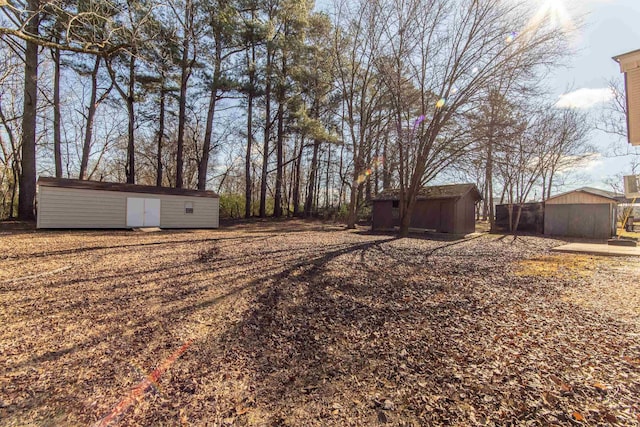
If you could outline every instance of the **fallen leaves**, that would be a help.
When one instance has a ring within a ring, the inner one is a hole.
[[[106,413],[181,343],[193,339],[193,346],[161,377],[157,388],[123,419],[125,425],[423,425],[566,425],[571,423],[633,425],[640,423],[638,402],[640,356],[638,306],[632,304],[640,288],[640,275],[624,261],[591,257],[586,263],[570,255],[548,255],[548,249],[559,242],[535,237],[497,239],[491,235],[470,241],[446,242],[418,238],[396,239],[310,223],[259,223],[230,230],[141,234],[118,232],[56,233],[4,236],[0,293],[3,303],[0,315],[0,420],[9,425],[43,424],[52,419],[58,425],[90,425]],[[11,279],[34,276],[21,282]],[[70,264],[70,270],[55,271]]]
[[[580,413],[576,411],[572,413],[572,415],[575,420],[580,422],[584,422],[585,420],[584,416]]]
[[[602,391],[606,391],[608,388],[607,386],[599,382],[596,382],[592,384],[595,388]]]

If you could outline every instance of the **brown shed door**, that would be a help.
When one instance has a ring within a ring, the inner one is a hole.
[[[445,232],[454,232],[455,214],[455,201],[451,200],[446,200],[448,201],[443,201],[440,205],[440,227],[438,231]]]
[[[439,200],[418,200],[416,204],[411,220],[411,227],[423,229],[430,229],[439,230],[440,226],[440,220],[441,204]]]

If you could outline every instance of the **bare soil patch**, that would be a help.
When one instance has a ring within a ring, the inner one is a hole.
[[[118,232],[3,232],[0,241],[0,425],[91,425],[109,414],[123,398],[180,348],[187,349],[114,425],[405,425],[639,425],[640,419],[640,271],[636,259],[550,254],[549,249],[564,242],[545,238],[486,235],[468,240],[448,241],[419,238],[398,239],[330,225],[295,221],[240,224],[221,230],[148,233]]]

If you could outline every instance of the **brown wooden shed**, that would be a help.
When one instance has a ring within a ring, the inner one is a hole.
[[[618,195],[609,191],[586,187],[553,196],[545,201],[544,228],[544,234],[556,236],[578,237],[596,239],[607,239],[616,234],[616,230]]]
[[[418,194],[415,208],[411,219],[410,228],[433,231],[444,233],[463,234],[475,232],[475,205],[482,198],[475,184],[454,184],[452,185],[431,186],[422,188]],[[390,189],[384,191],[374,198],[372,216],[372,230],[391,230],[400,226],[399,190]]]

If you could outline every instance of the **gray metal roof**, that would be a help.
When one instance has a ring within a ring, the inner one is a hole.
[[[467,183],[462,184],[456,184],[422,187],[419,192],[416,200],[446,199],[464,197],[467,193],[472,192],[476,200],[481,200],[482,198],[475,184]],[[373,200],[375,201],[382,200],[399,200],[400,190],[398,189],[387,189],[378,194]]]
[[[39,177],[38,181],[38,185],[42,186],[66,188],[124,192],[141,193],[171,195],[203,197],[218,198],[219,195],[211,191],[202,191],[190,189],[184,189],[164,187],[118,183],[83,180],[61,178],[45,177]]]

